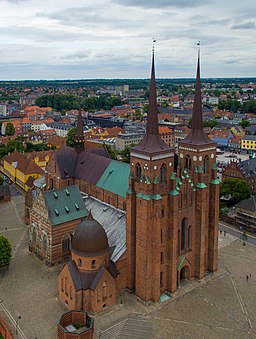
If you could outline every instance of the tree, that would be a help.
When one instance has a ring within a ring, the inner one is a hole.
[[[11,245],[8,239],[2,235],[0,235],[0,268],[8,267],[10,263],[11,259]]]
[[[75,126],[74,128],[71,128],[68,132],[66,142],[67,146],[72,147],[76,146],[75,145],[76,130]]]
[[[241,201],[242,200],[247,199],[250,197],[251,193],[250,188],[247,183],[246,181],[240,179],[232,178],[226,178],[221,185],[220,192],[220,196],[227,196],[231,195],[231,199],[230,204],[232,205],[237,203]]]
[[[12,123],[10,122],[8,122],[6,126],[6,128],[5,135],[7,136],[11,136],[15,134],[15,132],[16,132],[14,127]]]
[[[249,127],[250,125],[250,121],[248,120],[242,120],[239,125],[243,128]]]

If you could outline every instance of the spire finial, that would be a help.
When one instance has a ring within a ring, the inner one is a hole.
[[[198,54],[198,60],[200,57],[200,42],[199,40],[197,44]]]
[[[154,56],[155,46],[156,40],[154,37],[152,40],[152,52]]]

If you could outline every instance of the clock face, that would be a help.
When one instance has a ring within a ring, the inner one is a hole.
[[[197,161],[197,157],[195,156],[193,156],[193,160],[196,161]]]
[[[134,166],[134,163],[132,161],[131,165]]]
[[[202,156],[199,156],[199,161],[202,161]]]
[[[214,158],[214,154],[212,152],[211,156],[212,160]]]
[[[173,166],[172,165],[172,162],[169,162],[169,167]]]
[[[157,168],[156,164],[154,167],[154,170],[158,169]]]
[[[180,158],[183,158],[183,154],[180,154]]]

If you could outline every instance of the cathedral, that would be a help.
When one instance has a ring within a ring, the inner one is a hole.
[[[200,76],[200,53],[198,52],[195,93],[191,129],[186,138],[179,142],[177,151],[163,142],[159,134],[156,95],[154,50],[153,51],[146,133],[143,140],[131,150],[130,165],[111,159],[104,148],[86,150],[84,146],[82,117],[79,112],[75,148],[63,147],[53,154],[47,166],[45,191],[44,195],[53,194],[52,201],[57,201],[57,197],[79,187],[86,210],[78,215],[76,221],[68,228],[59,226],[58,239],[54,246],[59,246],[58,263],[62,253],[71,257],[59,274],[59,297],[72,309],[84,309],[97,312],[116,303],[118,293],[124,289],[134,292],[139,299],[145,302],[158,302],[163,293],[174,293],[180,286],[181,280],[194,278],[202,279],[207,272],[215,272],[218,267],[218,226],[219,204],[219,184],[216,167],[216,145],[205,133],[203,129]],[[30,222],[31,236],[30,248],[38,248],[38,239],[42,231],[45,238],[44,251],[47,255],[48,262],[56,263],[50,249],[52,242],[50,228],[56,227],[49,222],[46,230],[42,230],[44,226],[39,224],[41,220]],[[32,204],[27,203],[26,208],[26,218],[35,215]],[[67,215],[72,207],[63,210]]]

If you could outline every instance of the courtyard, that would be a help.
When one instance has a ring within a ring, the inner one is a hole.
[[[164,297],[162,302],[146,305],[137,300],[134,295],[124,292],[119,298],[117,305],[95,316],[95,338],[107,339],[140,338],[146,337],[153,338],[256,338],[255,324],[256,320],[256,255],[255,246],[248,243],[244,246],[238,239],[228,234],[225,237],[222,233],[219,240],[219,269],[217,273],[208,275],[200,282],[195,279],[190,281],[184,281],[182,287],[173,295]],[[49,268],[45,267],[41,261],[30,254],[28,250],[28,228],[23,224],[24,206],[24,198],[21,194],[13,197],[11,202],[0,203],[0,233],[6,236],[11,241],[13,250],[13,257],[10,267],[7,272],[0,272],[0,311],[18,338],[36,339],[56,339],[56,326],[61,314],[67,310],[57,299],[57,276],[60,266]]]

